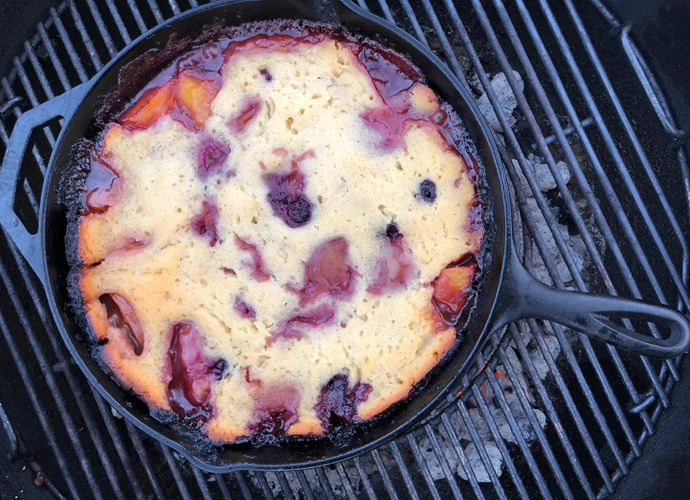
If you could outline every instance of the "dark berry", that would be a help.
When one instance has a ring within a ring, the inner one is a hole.
[[[423,200],[429,203],[433,203],[436,198],[436,186],[434,182],[426,178],[420,185],[419,194]]]
[[[268,200],[275,215],[283,220],[289,227],[294,228],[305,225],[311,218],[312,205],[308,199],[303,193],[305,186],[305,181],[304,176],[294,161],[291,171],[284,175],[278,174],[271,174],[265,177],[265,181],[269,189]]]
[[[215,375],[217,380],[221,380],[227,368],[227,363],[224,359],[220,359],[209,367],[209,371]]]
[[[398,228],[396,224],[392,222],[387,226],[386,231],[386,236],[390,239],[392,240],[396,238],[400,233]]]
[[[311,205],[305,198],[301,197],[288,204],[287,212],[289,219],[299,226],[309,222],[311,215]]]
[[[273,79],[271,74],[268,70],[267,68],[263,68],[258,72],[264,77],[265,81],[269,82]]]
[[[351,424],[359,420],[357,408],[360,403],[366,401],[373,389],[370,384],[358,382],[352,387],[349,386],[348,376],[344,374],[338,374],[333,377],[321,390],[314,409],[318,418],[320,419],[323,429],[328,430],[335,426],[343,424]]]

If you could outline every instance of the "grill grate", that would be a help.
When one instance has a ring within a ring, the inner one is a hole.
[[[13,246],[0,237],[0,325],[3,347],[0,358],[8,382],[0,388],[0,414],[13,460],[26,466],[55,498],[307,498],[521,498],[604,498],[629,470],[669,402],[669,392],[677,379],[680,360],[660,362],[617,351],[552,323],[531,320],[513,323],[479,379],[450,408],[415,432],[365,456],[330,467],[295,472],[208,474],[197,470],[171,450],[152,441],[117,415],[77,372],[59,338],[39,284]],[[493,113],[499,149],[513,186],[518,246],[532,272],[556,286],[630,296],[688,309],[688,233],[690,180],[682,131],[678,129],[652,75],[625,27],[597,0],[575,6],[572,0],[472,0],[461,5],[451,0],[358,0],[360,4],[405,29],[432,48]],[[4,154],[9,135],[20,113],[87,80],[131,40],[167,18],[197,5],[197,0],[73,0],[56,6],[15,60],[13,70],[0,80],[0,156]],[[60,124],[34,131],[33,145],[25,167],[25,218],[35,220],[40,185]],[[515,96],[515,113],[504,107],[505,95]],[[541,192],[545,171],[554,186]],[[657,336],[654,326],[634,325]],[[495,76],[504,74],[502,93]]]

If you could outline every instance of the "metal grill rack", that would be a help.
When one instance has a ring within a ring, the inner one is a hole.
[[[5,380],[0,389],[0,416],[13,460],[56,498],[225,498],[413,498],[604,498],[629,470],[669,402],[669,393],[678,376],[680,360],[659,362],[620,352],[550,323],[530,320],[513,324],[478,380],[445,411],[411,434],[365,456],[333,466],[299,472],[213,475],[201,472],[118,417],[78,372],[59,338],[40,285],[14,247],[0,236],[0,362]],[[687,286],[690,177],[683,137],[659,88],[629,33],[598,0],[576,3],[571,0],[468,0],[460,3],[449,0],[359,0],[360,5],[403,27],[437,52],[492,114],[500,151],[513,186],[519,249],[534,273],[556,286],[630,296],[690,309]],[[14,61],[14,69],[0,80],[0,158],[17,115],[89,78],[131,40],[173,15],[197,5],[197,0],[75,0],[59,4]],[[25,170],[23,217],[34,221],[42,177],[61,124],[55,123],[36,131]],[[505,96],[514,96],[513,111],[505,109]],[[554,185],[545,190],[539,184],[545,175]],[[501,90],[495,78],[500,72],[504,75]]]

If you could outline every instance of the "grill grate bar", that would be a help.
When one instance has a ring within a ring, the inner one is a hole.
[[[137,429],[129,421],[125,420],[125,424],[127,428],[130,438],[140,459],[150,483],[158,500],[165,500],[165,497],[153,471],[146,451],[144,447]]]
[[[529,500],[529,495],[526,490],[524,484],[517,471],[514,463],[507,449],[496,422],[487,405],[477,383],[471,389],[474,397],[474,401],[478,404],[479,408],[490,431],[494,442],[499,449],[508,470],[521,498]],[[528,464],[543,497],[548,500],[552,498],[544,479],[536,465],[532,459]]]
[[[222,496],[223,500],[232,500],[230,493],[223,477],[223,475],[219,474],[214,474],[214,477],[217,483]]]
[[[304,472],[300,470],[294,472],[299,482],[306,499],[307,500],[314,500],[314,496],[310,487],[307,479]]]
[[[237,471],[232,474],[239,486],[245,500],[252,500],[252,495],[247,485],[242,472]]]
[[[176,0],[168,0],[168,4],[169,4],[172,10],[174,15],[178,15],[181,12]]]
[[[124,44],[127,45],[131,42],[131,38],[124,24],[116,5],[114,4],[113,0],[105,0],[109,11],[113,18],[118,29],[118,31],[123,40]]]
[[[63,91],[69,90],[71,87],[67,74],[59,58],[58,57],[52,42],[48,36],[44,23],[38,23],[37,28],[39,32],[43,46],[45,47],[49,55],[51,62],[57,73],[63,88]]]
[[[640,291],[632,278],[632,274],[608,225],[570,145],[565,137],[565,131],[561,129],[559,122],[523,46],[503,5],[500,1],[494,0],[497,11],[526,72],[528,79],[538,96],[539,101],[558,137],[572,170],[576,175],[579,185],[589,205],[608,246],[613,252],[622,274],[634,297],[642,298]],[[601,264],[599,271],[603,278],[608,292],[612,294],[616,293],[608,275]],[[540,144],[540,149],[546,158],[550,158],[549,166],[554,160],[546,144]],[[570,207],[570,212],[580,227],[584,224],[576,208]],[[644,266],[651,281],[656,282],[650,267]],[[660,300],[664,301],[663,295],[657,285],[655,289]],[[553,166],[552,173],[558,182],[560,174]],[[665,395],[657,386],[658,393],[663,402],[667,399]],[[505,66],[508,62],[501,50],[499,56]],[[520,102],[522,111],[529,110],[528,104]],[[559,190],[570,197],[570,193],[565,186]],[[600,262],[597,251],[590,251],[590,255],[597,256],[597,262]],[[582,235],[588,235],[588,231],[580,229]],[[534,118],[531,112],[525,112],[528,117]],[[539,133],[537,137],[540,142],[544,137]],[[535,121],[532,129],[536,131],[538,127]],[[584,128],[584,121],[580,123],[580,128]],[[656,328],[653,332],[658,336]],[[653,384],[656,377],[652,377]]]
[[[410,22],[415,34],[416,38],[424,45],[428,48],[428,42],[425,35],[413,10],[408,0],[399,0],[400,3],[407,17]]]
[[[71,414],[68,410],[51,369],[42,348],[36,339],[24,308],[16,295],[9,295],[12,305],[17,314],[19,321],[36,356],[38,363],[55,402],[59,409],[61,418],[79,459],[80,466],[88,481],[95,498],[102,499],[102,493],[93,474],[90,463],[87,459]],[[0,266],[0,280],[7,289],[13,288],[4,262]],[[19,267],[26,265],[17,257],[15,248],[10,249]],[[31,282],[27,282],[27,286],[31,286]],[[36,296],[35,291],[32,296]]]
[[[448,417],[447,413],[443,413],[441,416],[441,420],[451,442],[452,448],[458,458],[461,465],[464,471],[467,476],[474,493],[477,499],[481,500],[485,499],[484,493],[480,487],[473,469],[469,464],[469,462],[459,441],[457,434]],[[460,405],[464,404],[461,400],[456,403]]]
[[[154,0],[147,0],[147,2],[153,14],[157,24],[161,24],[164,20],[164,19],[159,8]]]
[[[191,500],[192,498],[179,470],[172,453],[171,449],[157,442],[157,447],[162,453],[172,474],[178,489],[183,500]]]
[[[459,76],[459,79],[463,85],[467,88],[467,84],[465,80],[462,76],[462,72],[458,60],[453,51],[449,41],[445,34],[445,32],[429,0],[422,0],[425,11],[431,22],[434,29],[435,33],[439,40],[446,59],[454,73]]]
[[[316,473],[316,478],[325,493],[328,500],[334,500],[334,495],[330,484],[322,468],[315,469]]]
[[[419,497],[413,483],[406,465],[401,455],[396,441],[392,441],[389,445],[389,447],[393,453],[394,459],[400,471],[408,492],[413,500],[419,500]]]
[[[143,20],[141,13],[137,5],[134,0],[127,0],[128,7],[129,7],[131,12],[134,16],[135,22],[141,34],[143,34],[147,29],[146,25]]]
[[[394,19],[387,3],[385,0],[378,0],[378,3],[382,10],[386,19],[387,20],[394,25],[397,24]]]
[[[344,470],[342,462],[337,464],[336,464],[335,468],[341,483],[347,495],[348,499],[356,499],[356,497],[350,481],[345,470]]]
[[[370,500],[377,500],[377,496],[374,491],[370,482],[367,474],[365,471],[360,457],[356,457],[353,461],[354,463],[360,479]]]
[[[32,106],[36,106],[39,102],[32,88],[27,75],[18,59],[15,57],[15,68],[17,71],[19,79],[23,86],[30,102]],[[52,149],[55,143],[55,138],[50,130],[46,126],[42,130]],[[2,84],[7,95],[13,97],[14,95],[6,79],[3,79]],[[14,110],[17,117],[21,114],[15,106]],[[41,173],[45,175],[45,167],[42,167]]]
[[[267,482],[265,474],[261,472],[258,472],[250,474],[257,479],[264,495],[264,497],[268,498],[272,500],[275,498]]]
[[[113,422],[113,415],[107,402],[99,395],[94,387],[91,387],[91,392],[93,397],[97,404],[103,420],[108,431],[113,441],[117,453],[124,467],[126,475],[137,499],[143,499],[144,495],[142,491],[135,473],[134,474],[132,463],[130,457],[125,448],[118,431]]]
[[[52,8],[50,10],[51,19],[58,32],[63,45],[67,52],[71,63],[77,72],[80,80],[82,83],[88,80],[85,70],[76,51],[67,31],[58,15],[58,12]]]
[[[193,473],[198,486],[204,499],[207,500],[212,500],[212,498],[205,479],[204,474],[201,470],[195,467],[191,467]]]
[[[577,84],[583,96],[601,135],[614,160],[616,166],[624,181],[626,187],[634,199],[636,205],[646,224],[669,272],[686,306],[690,307],[690,299],[661,238],[636,188],[623,159],[611,135],[606,126],[572,53],[567,45],[563,41],[563,35],[551,11],[545,3],[540,1],[542,10],[550,22],[549,26],[557,38],[561,52],[566,59]],[[588,54],[600,75],[603,83],[610,89],[610,80],[602,75],[603,69],[600,62],[578,17],[569,1],[565,0],[574,22],[583,41],[587,47]],[[524,3],[518,0],[517,4],[521,7],[521,12],[529,16],[524,7]],[[612,93],[612,99],[616,105],[617,98]],[[645,258],[645,263],[651,268]],[[648,176],[653,176],[649,171]]]
[[[398,500],[399,498],[386,469],[384,465],[379,452],[377,448],[371,452],[371,453],[377,469],[382,479],[385,488],[391,500]]]
[[[84,25],[80,15],[73,0],[69,0],[69,5],[73,20],[83,42],[86,47],[91,60],[96,70],[99,71],[103,66],[99,55]]]
[[[106,46],[108,53],[112,59],[118,52],[112,39],[105,25],[102,17],[96,5],[93,0],[84,0],[89,8],[89,11]],[[76,11],[76,3],[74,7]]]
[[[281,487],[281,489],[288,500],[293,500],[295,497],[294,493],[290,487],[286,478],[287,473],[279,472],[275,472],[274,475],[276,476]]]
[[[37,74],[42,88],[45,94],[47,99],[52,99],[55,95],[52,90],[51,87],[31,45],[27,40],[24,44],[25,52],[27,55],[35,74]],[[20,75],[25,72],[18,58],[15,57],[14,62],[15,66],[23,69],[17,71]],[[30,96],[34,93],[27,87],[27,92]],[[32,102],[33,107],[38,104]],[[22,83],[24,83],[24,79],[22,77]]]
[[[426,483],[431,495],[434,500],[442,500],[433,479],[430,473],[429,468],[421,453],[414,435],[416,433],[411,433],[406,436],[406,440],[422,473],[423,478]]]
[[[490,101],[497,110],[500,106],[468,34],[453,5],[445,0],[455,26],[473,64]],[[527,204],[524,193],[519,189],[514,189],[520,213],[535,241],[540,254],[549,273],[556,285],[562,288],[563,284],[552,257],[545,250],[545,244],[535,227],[535,223],[532,216],[526,210]],[[523,174],[530,183],[532,191],[540,193],[530,169],[526,168],[524,156],[520,149],[516,138],[503,115],[499,113],[498,117],[512,144],[518,155],[518,160],[521,164]],[[511,159],[499,140],[498,147],[504,161],[504,165],[514,186],[519,186],[520,182]],[[544,217],[552,232],[560,236],[551,212],[545,205],[545,201],[540,196],[537,200]],[[588,341],[584,335],[580,335],[580,339],[584,346],[590,361],[596,366],[600,366]],[[614,363],[621,374],[626,378],[625,369],[615,349],[610,348]],[[564,259],[573,277],[579,277],[579,273],[573,266],[568,253],[559,248]],[[625,385],[629,390],[634,401],[639,401],[639,396],[632,385]],[[597,374],[601,375],[600,380],[604,386],[609,385],[601,370],[597,368]],[[614,405],[615,397],[612,392],[606,394]],[[562,238],[556,237],[556,243],[563,247]],[[561,343],[564,349],[570,349],[566,341]],[[573,367],[579,371],[578,363],[573,359]],[[584,285],[580,277],[579,284]]]

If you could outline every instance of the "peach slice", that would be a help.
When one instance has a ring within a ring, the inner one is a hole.
[[[452,267],[444,269],[436,280],[434,286],[433,298],[439,311],[446,321],[454,323],[466,302],[468,294],[468,290],[472,283],[476,270],[474,265],[464,266]]]
[[[119,120],[122,125],[129,128],[136,128],[140,129],[147,128],[153,125],[164,115],[170,112],[173,108],[177,87],[177,83],[174,79],[160,87],[156,87],[146,90],[140,98],[129,108],[121,115]]]
[[[214,79],[204,79],[193,76],[186,72],[181,72],[178,78],[178,102],[188,113],[191,118],[198,129],[203,128],[204,124],[211,114],[211,103],[219,91],[219,85]]]

